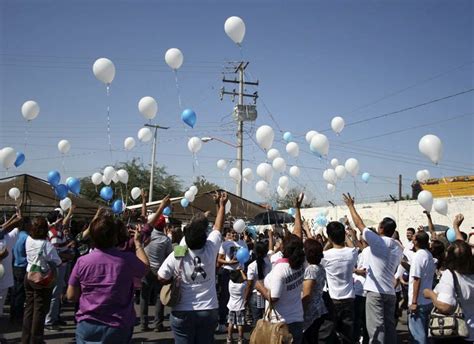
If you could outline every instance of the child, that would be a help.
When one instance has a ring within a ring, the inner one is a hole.
[[[247,282],[247,279],[245,274],[242,270],[238,269],[230,272],[229,291],[230,297],[228,302],[227,307],[229,311],[228,316],[228,326],[227,343],[232,343],[232,334],[234,325],[237,325],[238,331],[238,344],[243,344],[243,333],[244,331],[243,326],[245,323],[245,300],[244,296]]]

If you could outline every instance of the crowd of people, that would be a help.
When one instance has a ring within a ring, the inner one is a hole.
[[[442,319],[461,309],[468,331],[468,336],[441,340],[442,343],[474,342],[474,232],[467,236],[460,228],[464,217],[459,213],[452,223],[457,239],[451,243],[434,229],[430,214],[426,213],[429,230],[407,228],[407,245],[401,244],[395,220],[383,217],[376,228],[367,227],[357,211],[352,195],[343,195],[352,220],[329,222],[322,233],[315,235],[301,216],[302,194],[295,201],[295,222],[291,230],[284,226],[268,226],[262,233],[236,233],[225,213],[227,193],[215,193],[216,218],[211,225],[208,212],[195,214],[185,226],[162,213],[171,203],[166,196],[153,214],[147,216],[146,195],[142,194],[143,203],[140,215],[126,212],[120,217],[101,207],[90,222],[73,222],[74,206],[64,215],[61,209],[30,219],[18,211],[0,227],[0,317],[9,291],[11,322],[22,324],[22,343],[44,343],[44,331],[57,331],[66,324],[61,317],[62,305],[66,298],[75,305],[76,343],[130,343],[136,325],[143,331],[172,331],[175,343],[214,343],[215,333],[227,333],[227,343],[245,343],[245,328],[254,329],[259,320],[285,324],[294,343],[397,343],[396,325],[403,312],[407,312],[408,327],[412,343],[428,343],[437,340],[429,336],[429,321],[433,308]],[[171,309],[169,317],[171,329],[164,327],[165,313],[163,290],[175,295],[167,301]],[[241,247],[249,250],[250,258],[244,263],[236,257]],[[153,319],[148,316],[149,304],[155,304]],[[135,312],[135,302],[139,300],[139,318]]]

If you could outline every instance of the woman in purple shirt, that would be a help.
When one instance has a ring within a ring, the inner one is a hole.
[[[136,253],[120,251],[116,248],[118,231],[123,230],[124,223],[115,221],[111,215],[105,215],[91,222],[90,234],[94,248],[90,253],[79,258],[71,273],[67,294],[68,299],[74,301],[79,300],[79,308],[76,314],[77,325],[76,332],[76,340],[78,344],[90,342],[111,343],[129,343],[133,333],[134,322],[136,317],[133,305],[133,278],[143,278],[147,273],[149,262],[141,243],[140,231],[136,231],[134,236]]]

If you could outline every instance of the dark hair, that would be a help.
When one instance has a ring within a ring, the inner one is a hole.
[[[31,229],[32,222],[30,217],[26,216],[22,218],[22,226],[20,227],[20,231],[30,231]]]
[[[445,247],[443,243],[439,240],[433,240],[432,242],[431,240],[430,252],[432,253],[433,257],[437,259],[437,268],[439,269],[444,266],[445,254]]]
[[[417,246],[421,249],[429,249],[429,237],[427,233],[425,232],[419,232],[415,235],[416,243],[417,241]]]
[[[337,221],[333,221],[328,223],[327,227],[327,233],[328,237],[334,244],[339,245],[343,245],[345,241],[345,229],[343,224]]]
[[[46,220],[43,216],[37,216],[39,217],[35,217],[34,222],[33,220],[31,231],[29,235],[34,239],[47,239],[49,229],[48,224]]]
[[[304,243],[304,251],[306,256],[306,260],[307,260],[309,264],[313,264],[317,265],[320,263],[323,256],[323,247],[320,242],[314,239],[307,239]]]
[[[283,240],[283,257],[289,259],[289,264],[292,269],[299,269],[303,266],[305,259],[304,249],[302,241],[299,237],[295,235],[290,233],[291,234],[287,234]]]
[[[257,269],[258,279],[258,280],[262,280],[265,278],[264,274],[265,262],[264,258],[267,256],[268,250],[268,245],[263,242],[260,241],[255,244],[254,253],[255,251]]]
[[[388,237],[392,237],[393,234],[396,229],[396,223],[393,219],[386,217],[380,222],[379,226],[383,229],[383,234]]]
[[[171,240],[172,244],[179,244],[181,241],[183,237],[183,232],[180,227],[174,226],[170,228],[171,238],[172,236]]]
[[[186,243],[189,249],[194,250],[203,248],[206,242],[207,238],[207,231],[209,222],[206,216],[202,213],[197,213],[199,214],[194,215],[189,224],[185,226],[184,231],[184,235]]]
[[[60,215],[60,212],[57,210],[56,210],[49,212],[47,215],[47,221],[51,224],[57,221]]]
[[[118,237],[117,235],[119,231],[123,232],[125,228],[124,224],[120,221],[115,221],[111,215],[104,215],[93,221],[90,225],[90,234],[93,246],[99,249],[104,249],[111,248],[117,245],[118,241]]]
[[[408,227],[406,231],[408,232],[412,232],[412,234],[415,234],[415,229],[411,227],[409,229]]]
[[[457,240],[450,245],[449,245],[446,252],[446,256],[445,265],[447,269],[453,270],[461,274],[469,275],[470,274],[474,274],[474,264],[473,260],[474,258],[472,254],[471,248],[465,241]]]
[[[461,232],[461,234],[463,238],[464,241],[467,241],[468,237],[467,233],[463,232]]]
[[[231,281],[235,283],[243,283],[243,277],[241,271],[242,270],[234,270],[230,272],[230,276],[229,276]]]

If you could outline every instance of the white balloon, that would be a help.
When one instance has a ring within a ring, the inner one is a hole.
[[[235,183],[239,183],[241,179],[241,175],[239,169],[234,167],[229,170],[229,176],[233,179]]]
[[[434,201],[434,210],[440,214],[444,215],[446,216],[448,212],[448,205],[446,201],[446,200],[441,199],[437,199],[435,200]]]
[[[111,166],[107,166],[104,170],[103,174],[106,179],[112,180],[116,174],[115,168]]]
[[[188,144],[188,148],[191,153],[195,154],[200,151],[200,150],[202,147],[202,142],[200,138],[198,137],[193,137],[189,139]]]
[[[62,210],[65,211],[69,209],[71,207],[72,203],[71,199],[68,197],[65,198],[59,201],[59,203]]]
[[[289,184],[289,178],[286,176],[281,176],[279,179],[279,183],[278,181],[279,186],[283,189],[287,189]]]
[[[138,108],[140,113],[147,119],[151,120],[152,119],[156,116],[158,109],[158,105],[156,101],[153,97],[149,96],[144,96],[146,97],[141,98],[138,104]]]
[[[106,177],[107,176],[102,176],[102,181],[105,185],[109,186],[112,181],[113,180]]]
[[[335,185],[328,183],[327,186],[327,190],[331,192],[334,192],[336,188]]]
[[[116,184],[120,182],[118,181],[120,181],[117,173],[115,173],[115,174],[112,179],[112,181]]]
[[[297,143],[293,142],[289,142],[286,146],[286,150],[287,152],[290,156],[295,158],[298,157],[299,153],[299,147]]]
[[[138,138],[140,141],[145,143],[150,141],[152,139],[153,135],[150,129],[145,127],[143,128],[141,128],[138,132]]]
[[[32,100],[28,100],[22,105],[21,110],[22,116],[28,121],[35,119],[38,115],[40,111],[40,107],[39,107],[38,103]]]
[[[433,202],[433,198],[431,192],[424,190],[418,194],[418,195],[417,199],[419,203],[426,211],[430,212],[432,208]]]
[[[329,183],[335,185],[337,181],[337,177],[336,173],[334,169],[326,169],[323,173],[323,179]]]
[[[189,192],[190,191],[192,192],[194,196],[196,196],[198,192],[198,188],[194,185],[193,185],[189,188]]]
[[[10,187],[8,194],[12,199],[17,200],[19,198],[20,194],[21,193],[19,189],[15,187],[11,188]]]
[[[339,164],[339,163],[338,159],[334,158],[333,158],[330,163],[332,164],[330,165],[334,168],[336,168]]]
[[[261,180],[256,183],[255,188],[256,192],[262,197],[265,198],[269,196],[269,186],[267,182],[263,180]]]
[[[267,125],[263,125],[258,128],[256,132],[256,138],[257,142],[261,148],[267,150],[272,146],[274,138],[274,133],[273,129],[269,126]]]
[[[257,170],[256,171],[257,175],[261,177],[262,179],[268,183],[272,180],[273,174],[273,169],[271,165],[267,163],[262,163],[257,166]]]
[[[227,201],[226,205],[225,206],[225,212],[226,214],[230,213],[231,209],[231,205],[232,206],[230,201]]]
[[[293,176],[291,177],[296,178],[300,176],[300,171],[299,167],[295,166],[292,166],[289,171],[290,176]]]
[[[280,173],[283,173],[286,169],[286,163],[284,159],[280,157],[279,157],[274,160],[273,161],[272,166],[274,170]]]
[[[120,182],[124,184],[127,184],[129,179],[129,175],[127,171],[125,169],[121,169],[117,171],[116,174]]]
[[[337,134],[338,134],[344,129],[345,123],[343,118],[338,116],[336,117],[334,117],[331,122],[331,127],[333,131]]]
[[[132,137],[127,137],[124,141],[124,146],[125,150],[129,151],[133,149],[134,148],[136,143],[134,138]]]
[[[423,183],[427,181],[430,177],[430,175],[429,171],[425,169],[426,170],[421,170],[417,171],[416,175],[416,179],[420,182]]]
[[[246,29],[244,21],[239,17],[235,16],[233,16],[226,19],[224,27],[225,32],[230,39],[235,43],[239,45],[241,44],[244,38]]]
[[[97,186],[98,185],[102,183],[103,177],[101,173],[96,172],[96,173],[93,174],[91,178],[92,183]]]
[[[346,169],[343,165],[339,165],[335,167],[335,171],[338,179],[343,180],[346,175]]]
[[[246,227],[244,220],[240,219],[239,219],[234,222],[233,227],[234,231],[240,234],[243,233]]]
[[[244,180],[246,183],[250,183],[253,179],[253,173],[252,169],[248,168],[245,168],[242,172],[242,176]]]
[[[420,152],[430,159],[433,163],[438,164],[442,157],[443,153],[443,146],[441,140],[435,135],[430,134],[424,136],[420,139],[418,147]]]
[[[277,189],[278,196],[282,199],[286,197],[288,193],[288,189],[283,188],[280,186],[278,186]]]
[[[97,79],[105,84],[111,84],[115,76],[115,67],[112,61],[106,58],[99,58],[94,62],[93,67],[93,72],[95,76]]]
[[[223,159],[221,159],[217,161],[217,166],[219,169],[224,171],[227,167],[227,161]]]
[[[348,158],[350,159],[347,159],[344,166],[348,173],[349,172],[352,176],[356,176],[359,170],[359,163],[357,159],[353,158]]]
[[[324,134],[318,134],[314,135],[311,141],[310,147],[313,152],[315,151],[319,153],[320,155],[325,156],[328,154],[329,146],[329,142],[327,138]]]
[[[272,161],[277,158],[280,157],[280,154],[278,150],[274,148],[272,148],[268,150],[267,155],[268,160]]]
[[[189,190],[185,192],[184,197],[190,202],[192,202],[194,199],[194,195],[192,191]]]
[[[12,167],[13,167],[16,160],[16,152],[13,148],[9,147],[6,147],[0,150],[0,162],[6,170]]]
[[[318,134],[318,132],[313,130],[306,132],[305,138],[308,144],[310,144],[313,137],[317,134]]]
[[[169,48],[165,54],[165,61],[168,65],[168,66],[174,70],[178,69],[182,66],[184,58],[182,53],[179,49],[175,48]]]
[[[71,146],[68,140],[60,140],[58,144],[58,148],[59,152],[63,154],[67,154],[70,150]]]
[[[131,192],[131,196],[133,200],[136,200],[139,196],[140,198],[141,193],[141,189],[139,187],[135,187],[133,188],[132,188]]]

